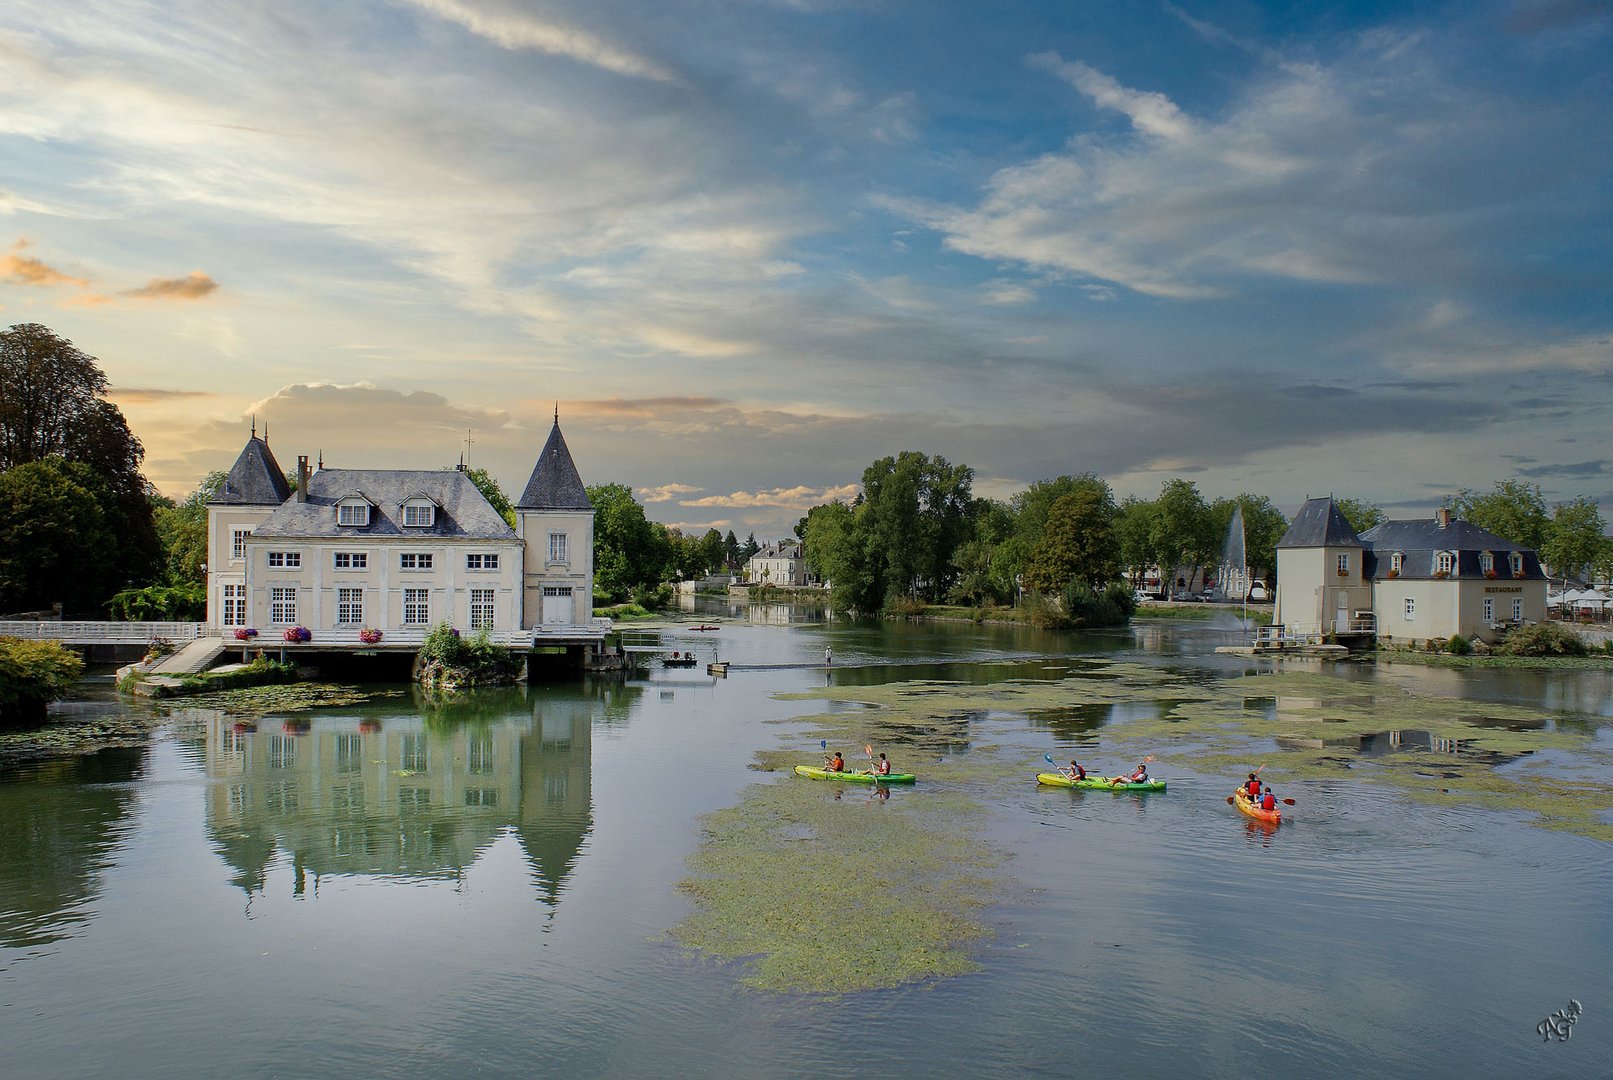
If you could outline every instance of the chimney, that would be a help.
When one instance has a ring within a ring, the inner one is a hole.
[[[1443,529],[1448,528],[1451,522],[1451,509],[1443,507],[1436,512],[1436,521],[1439,528]]]
[[[298,485],[296,495],[296,501],[300,503],[306,503],[310,476],[308,455],[299,455],[297,461],[297,469]]]

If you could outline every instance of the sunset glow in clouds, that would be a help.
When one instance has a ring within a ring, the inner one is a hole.
[[[680,4],[409,0],[386,3],[11,3],[0,9],[0,324],[43,322],[101,359],[163,492],[180,496],[236,456],[254,414],[284,462],[304,452],[350,468],[451,466],[465,450],[511,489],[529,472],[555,407],[585,481],[628,483],[659,521],[780,537],[812,503],[849,495],[870,460],[911,448],[973,465],[979,493],[1003,496],[1045,476],[1091,470],[1145,497],[1179,474],[1213,497],[1249,489],[1288,508],[1329,490],[1420,511],[1452,491],[1514,476],[1542,484],[1549,500],[1589,494],[1613,510],[1612,136],[1607,122],[1613,5],[1582,0],[1301,7],[1224,2],[1098,5],[749,0]]]

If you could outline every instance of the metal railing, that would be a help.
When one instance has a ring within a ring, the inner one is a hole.
[[[0,635],[38,640],[56,640],[71,644],[147,644],[156,638],[177,642],[188,642],[203,636],[204,626],[198,623],[158,622],[19,620],[0,620]]]

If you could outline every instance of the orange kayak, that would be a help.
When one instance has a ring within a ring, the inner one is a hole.
[[[1261,808],[1249,799],[1244,789],[1240,787],[1234,791],[1234,802],[1239,811],[1255,819],[1279,825],[1281,821],[1281,812],[1275,809],[1267,811]]]

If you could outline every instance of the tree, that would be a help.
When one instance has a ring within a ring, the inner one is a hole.
[[[1095,590],[1113,579],[1120,573],[1120,560],[1114,533],[1115,506],[1106,484],[1085,483],[1057,499],[1049,509],[1043,529],[1024,574],[1025,585],[1042,592],[1061,592],[1070,582],[1082,582]]]
[[[1118,508],[1114,528],[1122,566],[1132,577],[1134,585],[1140,585],[1142,576],[1150,567],[1159,565],[1161,561],[1155,549],[1153,539],[1155,520],[1158,515],[1158,506],[1154,501],[1144,500],[1133,496],[1127,498]]]
[[[16,324],[0,333],[0,472],[52,458],[89,467],[99,480],[93,487],[113,542],[109,552],[119,581],[146,583],[159,576],[164,553],[154,525],[150,488],[139,470],[145,452],[115,405],[104,399],[108,381],[94,358],[40,324]],[[90,606],[96,607],[117,589],[111,587]]]
[[[1381,505],[1372,502],[1350,498],[1335,498],[1334,503],[1346,521],[1357,534],[1365,532],[1386,520]]]
[[[97,475],[87,466],[49,457],[0,472],[0,610],[43,610],[60,601],[69,613],[97,612],[102,602],[117,591],[116,538],[102,505],[105,491]]]
[[[1173,577],[1180,567],[1191,565],[1196,575],[1198,567],[1216,558],[1221,537],[1215,535],[1208,507],[1194,483],[1174,478],[1164,484],[1156,504],[1157,512],[1151,527],[1150,537],[1162,575]]]
[[[731,528],[723,539],[725,561],[728,566],[737,568],[741,564],[740,553],[740,546],[734,532]]]
[[[739,561],[742,565],[758,553],[761,549],[761,545],[756,538],[753,531],[748,536],[746,541],[740,551]]]
[[[595,588],[614,600],[624,599],[636,587],[652,587],[661,583],[671,557],[672,547],[665,528],[649,521],[642,506],[634,499],[631,488],[618,483],[587,487],[586,492],[595,509]]]
[[[104,408],[107,379],[93,358],[41,324],[16,324],[0,333],[0,472],[54,455],[76,461],[82,438],[94,441],[116,425]]]
[[[483,468],[472,468],[465,471],[467,477],[495,510],[513,529],[517,522],[514,506],[497,481]]]
[[[217,494],[225,479],[225,472],[213,471],[206,475],[197,489],[177,505],[166,499],[159,500],[154,512],[154,523],[163,552],[164,579],[171,586],[204,582],[208,543],[207,524],[207,505]]]
[[[1515,480],[1505,480],[1497,483],[1489,493],[1480,495],[1464,488],[1449,501],[1454,515],[1523,547],[1538,550],[1545,544],[1550,520],[1540,486]]]
[[[1547,535],[1538,552],[1555,577],[1581,576],[1601,558],[1609,543],[1597,502],[1583,496],[1556,506],[1547,530]]]
[[[966,537],[971,503],[972,470],[963,465],[953,466],[941,457],[908,451],[873,462],[863,474],[863,504],[855,511],[865,558],[864,573],[859,575],[867,590],[856,610],[876,611],[892,599],[922,592],[933,599],[946,595],[953,572],[953,554]]]

